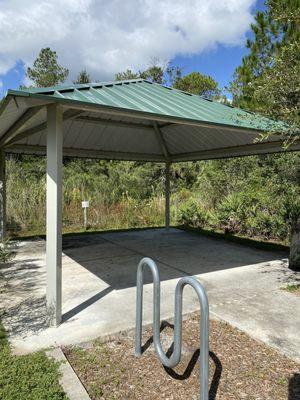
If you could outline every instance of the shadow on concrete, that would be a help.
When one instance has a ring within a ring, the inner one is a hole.
[[[285,253],[272,253],[268,251],[251,248],[247,246],[203,236],[196,233],[173,229],[168,233],[163,229],[156,229],[152,230],[106,233],[87,235],[74,235],[63,238],[63,253],[109,285],[110,289],[107,293],[113,290],[119,290],[136,286],[136,271],[138,263],[145,256],[152,258],[157,262],[160,272],[161,281],[176,279],[189,275],[196,275],[271,261],[277,256],[277,259],[285,257]],[[70,315],[65,316],[67,319],[83,309],[98,300],[97,295],[70,311]],[[152,283],[152,275],[146,268],[144,276],[144,284]]]
[[[24,337],[30,334],[35,334],[41,331],[47,327],[46,304],[46,299],[42,289],[45,287],[45,274],[40,265],[40,259],[36,258],[26,258],[26,260],[21,260],[17,259],[5,265],[2,271],[5,283],[1,296],[0,305],[0,314],[2,313],[3,317],[10,316],[6,320],[6,329],[11,336],[17,336]]]
[[[243,245],[221,241],[217,241],[212,238],[203,237],[198,234],[173,229],[169,234],[157,229],[153,231],[126,232],[88,236],[71,236],[63,239],[63,252],[72,259],[112,287],[117,290],[128,288],[136,285],[136,271],[138,262],[144,257],[149,257],[156,261],[159,267],[161,281],[174,279],[189,275],[195,275],[245,266],[274,260],[274,254],[263,250],[254,249]],[[152,274],[145,271],[145,284],[152,282]],[[285,254],[279,253],[277,258],[282,258]]]
[[[16,336],[25,337],[29,334],[36,334],[48,327],[48,322],[46,312],[46,301],[45,296],[38,297],[30,296],[25,299],[19,303],[11,307],[5,311],[9,316],[8,326],[6,326],[8,333],[12,336]]]
[[[62,322],[65,322],[83,310],[102,298],[108,294],[113,290],[111,287],[108,287],[93,296],[77,306],[65,313],[62,317]]]
[[[14,261],[4,266],[6,267],[2,270],[6,283],[6,290],[9,292],[14,292],[14,287],[18,286],[17,287],[18,295],[24,295],[28,293],[34,294],[35,290],[39,290],[42,285],[45,284],[45,275],[40,266],[39,263],[40,260],[32,258],[33,259],[26,259],[26,261]]]
[[[282,253],[274,253],[220,240],[203,236],[198,233],[189,232],[173,229],[168,233],[163,229],[154,229],[124,232],[101,233],[90,235],[75,235],[63,237],[63,251],[65,255],[98,278],[109,286],[83,301],[78,300],[72,301],[72,308],[63,315],[63,322],[67,321],[114,290],[120,290],[136,286],[136,271],[138,263],[145,256],[150,257],[157,262],[160,272],[161,281],[176,279],[189,275],[195,275],[240,267],[252,264],[267,263],[275,258],[280,259],[286,255]],[[18,259],[2,270],[6,281],[4,301],[0,305],[0,311],[6,309],[12,317],[11,323],[14,333],[22,335],[29,331],[35,333],[47,327],[45,307],[45,270],[43,266],[43,259],[45,251],[45,242],[34,241],[21,249],[22,259]],[[146,269],[144,276],[144,284],[152,283],[152,274]],[[70,282],[76,293],[76,278]]]
[[[300,400],[300,373],[296,373],[290,378],[289,383],[288,400]]]

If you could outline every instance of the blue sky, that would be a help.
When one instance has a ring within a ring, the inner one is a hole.
[[[212,76],[219,84],[222,88],[228,85],[230,81],[235,68],[240,65],[242,58],[247,52],[247,48],[238,46],[231,47],[220,45],[217,48],[203,53],[199,55],[195,55],[190,57],[175,57],[172,61],[174,65],[179,65],[183,67],[183,73],[184,75],[193,71],[198,71],[204,74]]]
[[[249,27],[249,22],[234,35],[239,36],[239,42],[235,44],[236,38],[230,37],[222,42],[216,35],[212,40],[209,36],[205,39],[213,43],[205,48],[205,45],[199,46],[199,52],[196,45],[192,43],[189,56],[183,55],[183,51],[174,48],[173,53],[182,54],[178,56],[172,57],[172,52],[169,54],[159,48],[148,50],[148,56],[150,51],[156,51],[161,60],[165,56],[171,59],[172,65],[177,65],[183,67],[184,74],[194,71],[198,71],[202,73],[211,75],[219,84],[221,88],[229,84],[235,69],[241,62],[243,56],[248,53],[244,45],[245,41],[245,37],[249,37],[252,33],[245,27]],[[24,81],[25,69],[34,59],[40,48],[49,45],[46,40],[40,42],[35,40],[36,33],[34,31],[27,45],[30,49],[27,53],[24,53],[22,48],[22,37],[20,42],[13,42],[11,46],[16,46],[16,51],[10,56],[5,58],[6,54],[2,53],[3,59],[7,60],[8,66],[4,73],[0,71],[0,96],[2,97],[8,88],[14,89],[19,87]],[[70,66],[70,78],[74,77],[78,72],[73,70],[79,67],[69,54],[67,59],[65,50],[69,42],[56,40],[55,44],[50,43],[50,47],[56,50],[59,56],[60,63],[66,66]],[[110,77],[106,70],[97,69],[96,63],[93,59],[89,60],[86,54],[88,49],[85,48],[85,61],[88,65],[83,65],[88,71],[92,71],[92,77],[105,80]],[[242,12],[254,15],[257,10],[263,8],[263,0],[252,1],[252,5],[246,9],[242,2],[248,0],[236,0],[244,7]],[[146,59],[147,53],[141,51],[139,55],[136,50],[128,48],[129,53],[135,54],[135,58],[133,62],[139,68],[143,66],[138,57]],[[120,65],[119,70],[125,69],[125,65],[134,69],[131,65],[125,63],[129,63],[130,57],[123,61]],[[70,18],[76,19],[79,11],[76,9]],[[18,45],[20,48],[20,56],[19,60],[16,59],[18,52]],[[212,21],[213,19],[215,10],[210,10]],[[36,4],[35,0],[31,0],[33,8]],[[116,38],[120,31],[119,26],[116,32]],[[0,68],[1,66],[1,45],[0,47]],[[133,24],[135,21],[128,21],[128,25]],[[219,34],[221,38],[226,31],[226,27],[224,32]],[[7,5],[7,13],[12,12]],[[65,63],[61,61],[61,57],[65,57]],[[111,47],[116,46],[112,40]],[[242,32],[244,38],[240,38]],[[71,45],[74,46],[74,38]],[[165,46],[169,46],[167,40]],[[186,10],[182,9],[181,14]],[[22,59],[22,54],[24,54],[24,59]],[[84,0],[87,2],[93,0]],[[184,28],[183,35],[185,35]],[[113,36],[112,32],[109,33]]]
[[[24,63],[20,60],[18,61],[17,61],[15,66],[11,69],[4,75],[0,76],[3,83],[3,85],[1,89],[0,87],[0,97],[1,95],[1,90],[2,90],[2,94],[5,94],[5,91],[9,89],[18,89],[19,87],[22,83],[25,73],[24,67]]]
[[[172,61],[174,65],[179,65],[184,67],[184,74],[194,71],[198,71],[204,74],[212,76],[219,84],[221,88],[227,87],[232,78],[232,76],[235,70],[241,63],[243,56],[248,55],[248,50],[244,45],[240,46],[229,46],[219,45],[214,49],[205,51],[198,55],[194,55],[190,57],[175,57]],[[252,8],[252,13],[254,16],[256,12],[265,8],[263,0],[258,0]],[[245,37],[252,37],[250,28]]]
[[[229,84],[233,73],[235,69],[241,62],[243,56],[247,53],[247,49],[243,46],[229,46],[219,45],[214,49],[206,51],[198,55],[186,56],[177,56],[171,60],[172,65],[177,65],[183,67],[183,75],[193,71],[198,71],[204,74],[211,75],[219,84],[222,88]],[[0,90],[3,94],[8,89],[17,89],[22,83],[25,74],[24,63],[20,59],[10,71],[2,76],[3,86]]]

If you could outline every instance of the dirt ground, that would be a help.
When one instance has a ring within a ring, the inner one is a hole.
[[[80,347],[69,347],[63,349],[69,361],[81,380],[93,400],[100,399],[111,400],[115,399],[150,400],[199,399],[199,319],[197,314],[193,314],[183,323],[183,357],[177,368],[171,369],[163,367],[157,359],[152,344],[152,329],[147,329],[144,334],[144,355],[138,359],[134,357],[134,339],[132,335],[126,335],[116,340],[106,341],[96,340]],[[242,399],[257,400],[300,400],[300,365],[263,344],[254,340],[244,333],[224,322],[210,320],[210,400],[238,400]],[[170,354],[173,337],[173,327],[169,324],[163,324],[161,336],[164,349]]]

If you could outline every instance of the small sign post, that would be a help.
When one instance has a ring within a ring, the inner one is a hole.
[[[89,201],[82,201],[82,206],[84,213],[84,228],[86,231],[87,227],[87,209],[89,206]]]

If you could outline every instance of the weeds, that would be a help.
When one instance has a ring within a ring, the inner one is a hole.
[[[7,239],[0,242],[0,267],[10,262],[13,258],[14,257],[13,246],[12,242],[8,239]]]
[[[179,223],[188,226],[206,228],[271,241],[289,243],[290,231],[296,216],[300,214],[299,191],[300,155],[296,153],[284,154],[202,162],[173,164],[171,170],[171,224]],[[83,211],[81,205],[82,200],[89,200],[88,225],[90,230],[105,230],[157,226],[164,226],[164,166],[160,164],[133,162],[118,162],[64,159],[63,198],[63,231],[76,231],[83,230]],[[43,234],[45,230],[45,159],[31,156],[12,156],[7,162],[7,204],[8,228],[14,236],[30,234]]]
[[[11,400],[39,400],[43,399],[68,400],[67,397],[59,383],[60,374],[58,369],[60,365],[53,360],[50,360],[43,351],[23,356],[17,356],[12,354],[6,337],[4,329],[0,321],[0,399]]]
[[[300,296],[300,284],[291,284],[287,285],[287,286],[283,288],[283,290],[288,291],[290,293],[296,294]]]

